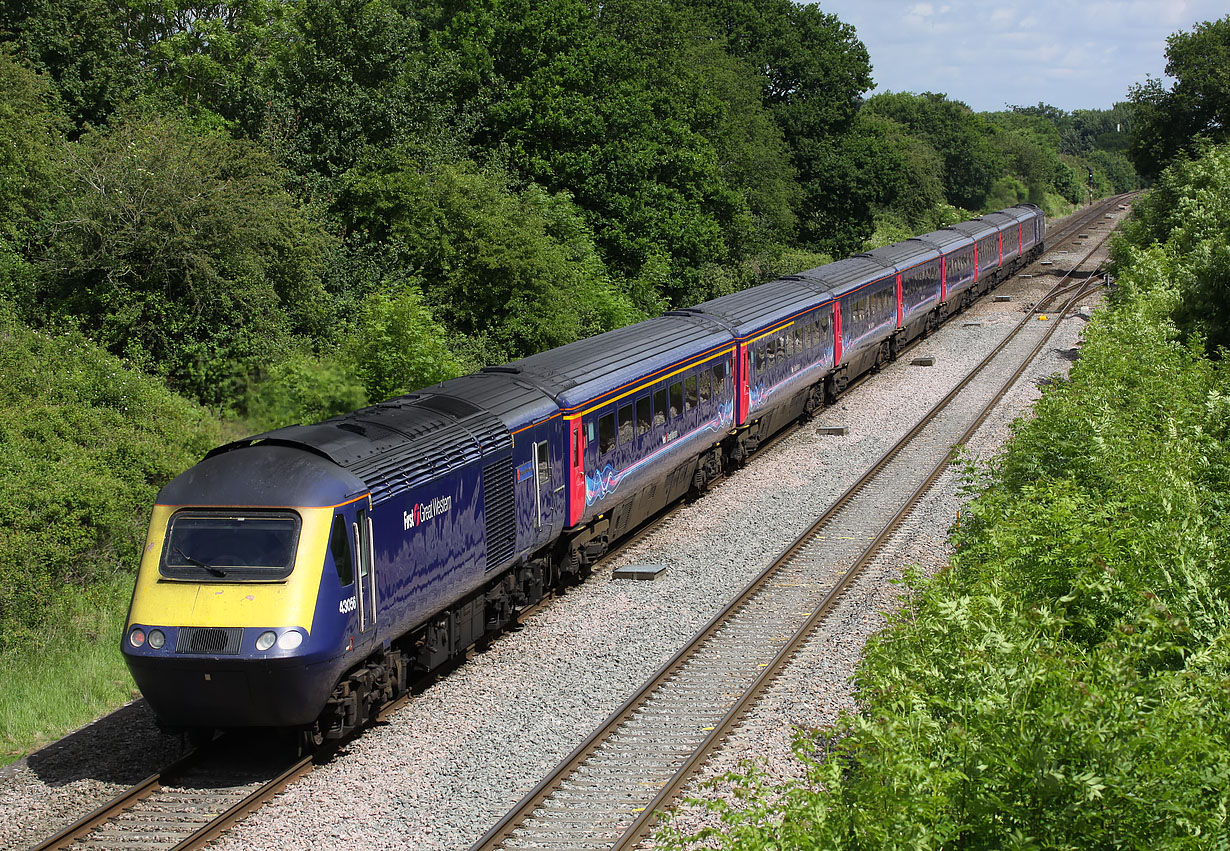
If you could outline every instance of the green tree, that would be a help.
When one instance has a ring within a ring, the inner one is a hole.
[[[727,181],[713,144],[697,127],[711,121],[712,115],[694,121],[695,72],[683,68],[675,53],[689,51],[692,37],[668,5],[642,0],[619,0],[596,8],[582,0],[553,0],[547,3],[512,0],[471,4],[441,21],[437,47],[459,58],[458,97],[479,122],[473,141],[481,148],[497,152],[522,182],[540,184],[551,192],[567,192],[584,211],[605,260],[615,272],[632,278],[663,257],[668,264],[667,295],[677,301],[694,294],[689,278],[703,263],[724,262],[744,249],[752,217],[747,198]]]
[[[129,26],[138,10],[126,2],[114,3],[109,0],[15,0],[0,4],[0,41],[12,42],[16,55],[49,77],[65,114],[78,130],[104,124],[117,105],[133,98],[141,89],[142,71],[140,58],[128,37]]]
[[[981,209],[991,184],[1001,173],[1003,165],[990,141],[993,132],[982,117],[974,113],[964,103],[948,100],[943,94],[927,93],[920,95],[904,93],[884,93],[867,100],[865,110],[886,115],[908,128],[911,133],[929,141],[943,161],[945,194],[950,202],[966,209]]]
[[[872,230],[873,199],[863,191],[852,171],[863,141],[842,138],[852,127],[864,93],[872,87],[870,57],[853,28],[813,4],[802,5],[786,0],[753,3],[739,0],[689,4],[733,54],[762,76],[762,103],[771,112],[788,146],[800,188],[796,198],[800,237],[805,243],[837,256],[857,250]]]
[[[342,206],[350,212],[349,228],[373,244],[372,249],[392,253],[394,269],[411,270],[421,279],[426,302],[451,330],[482,341],[493,358],[511,358],[547,349],[639,318],[624,296],[616,291],[594,246],[592,234],[567,195],[549,193],[534,185],[514,193],[500,175],[482,172],[467,164],[424,164],[405,152],[394,152],[368,167],[354,169],[343,183]]]
[[[420,291],[412,285],[398,290],[378,290],[367,297],[358,316],[355,331],[343,344],[346,358],[359,378],[371,401],[376,402],[460,375],[464,370],[448,345],[449,335],[423,303]]]
[[[29,306],[32,269],[28,261],[38,225],[51,203],[51,186],[54,175],[52,151],[56,136],[54,119],[47,105],[45,81],[17,62],[8,47],[0,46],[0,298],[6,298],[24,306]]]
[[[207,403],[226,403],[246,371],[270,360],[293,333],[319,334],[324,317],[319,265],[329,242],[282,187],[285,174],[255,146],[172,119],[155,116],[130,118],[108,132],[95,132],[63,149],[62,203],[56,212],[40,295],[49,311],[87,329],[101,344]]]
[[[1156,177],[1179,152],[1191,150],[1194,142],[1201,139],[1218,143],[1230,140],[1230,16],[1215,21],[1199,23],[1190,32],[1178,31],[1167,38],[1165,73],[1177,81],[1168,90],[1160,79],[1150,78],[1143,84],[1132,86],[1129,97],[1134,108],[1135,126],[1129,154],[1138,172],[1150,178]]]

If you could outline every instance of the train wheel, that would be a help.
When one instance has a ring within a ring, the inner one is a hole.
[[[324,742],[324,736],[318,721],[309,727],[299,731],[298,736],[298,750],[301,757],[315,752]]]

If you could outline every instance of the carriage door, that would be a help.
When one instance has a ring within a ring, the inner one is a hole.
[[[360,509],[356,516],[356,522],[352,523],[352,534],[358,566],[358,577],[356,585],[361,633],[368,631],[374,624],[376,608],[375,577],[372,562],[372,535],[370,518],[366,509]]]
[[[555,498],[563,493],[565,486],[561,484],[557,489],[553,487],[553,482],[549,441],[543,439],[532,444],[535,486],[535,527],[538,532],[539,541],[549,539],[553,525]]]

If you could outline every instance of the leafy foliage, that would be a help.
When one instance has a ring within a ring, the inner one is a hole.
[[[59,602],[71,595],[89,594],[91,588],[113,576],[130,572],[139,558],[148,510],[159,487],[224,438],[214,416],[170,393],[158,380],[144,375],[95,346],[78,333],[50,334],[29,331],[6,310],[0,312],[0,524],[7,531],[0,539],[0,649],[39,647]]]
[[[492,349],[508,359],[542,350],[633,320],[638,315],[608,279],[587,227],[566,195],[551,195],[534,184],[513,195],[498,175],[478,171],[470,164],[422,165],[397,151],[374,168],[353,171],[345,183],[343,203],[352,210],[364,210],[349,225],[398,257],[397,267],[415,270],[441,317],[453,330],[474,337],[487,337]]]
[[[1197,23],[1190,32],[1176,32],[1167,39],[1165,74],[1177,80],[1169,90],[1160,79],[1150,78],[1143,84],[1133,86],[1130,95],[1135,114],[1136,126],[1129,153],[1138,171],[1153,178],[1181,152],[1193,150],[1193,145],[1201,141],[1219,143],[1230,141],[1230,70],[1230,15],[1215,21]]]
[[[280,170],[257,147],[214,133],[198,133],[185,122],[156,117],[133,119],[65,148],[61,205],[54,215],[54,231],[40,294],[50,313],[81,324],[103,345],[202,400],[220,404],[231,398],[244,371],[269,358],[294,330],[312,330],[322,321],[323,293],[318,274],[327,240],[280,185]]]
[[[1115,258],[1122,265],[1147,262],[1158,264],[1178,287],[1178,299],[1173,308],[1173,317],[1185,333],[1203,336],[1211,354],[1230,345],[1230,206],[1230,147],[1213,148],[1197,160],[1181,157],[1164,171],[1152,193],[1134,206],[1134,217],[1127,230],[1128,241],[1117,246]]]

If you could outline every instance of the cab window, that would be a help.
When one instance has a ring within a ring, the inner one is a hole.
[[[237,512],[182,510],[171,517],[159,572],[168,578],[206,582],[277,580],[289,576],[293,569],[301,522],[296,513],[283,511],[251,511]]]

